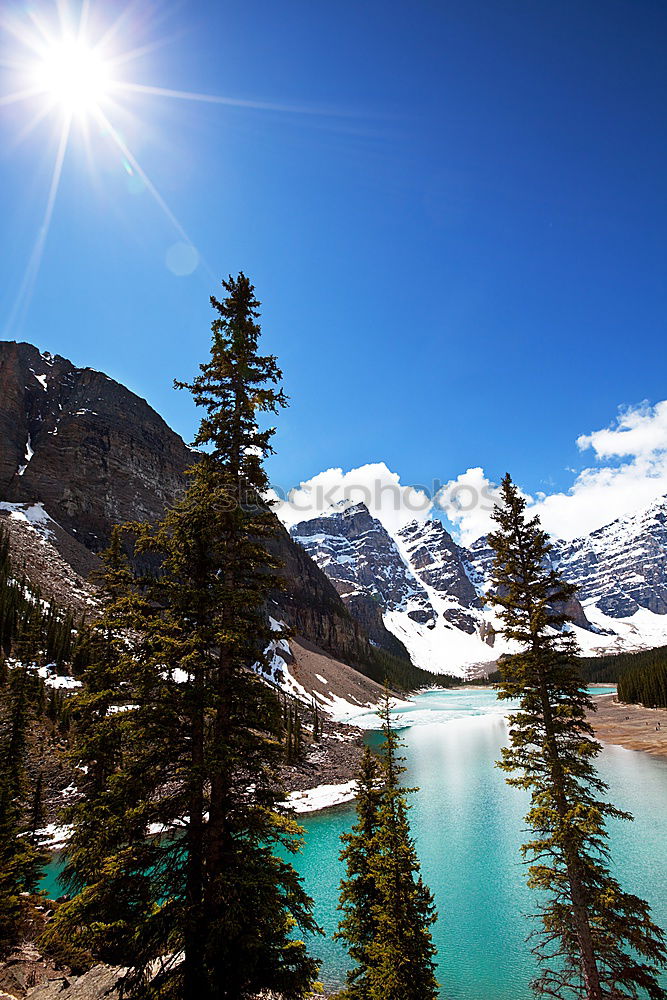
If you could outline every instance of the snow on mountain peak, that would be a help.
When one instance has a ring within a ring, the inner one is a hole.
[[[354,614],[361,600],[373,600],[381,609],[385,627],[405,645],[416,665],[430,670],[463,674],[475,665],[487,664],[507,648],[503,639],[496,634],[493,613],[481,603],[490,582],[493,554],[484,536],[467,548],[457,544],[439,519],[413,520],[391,533],[370,512],[364,503],[340,503],[320,517],[294,525],[291,532],[327,574]],[[575,541],[554,540],[553,560],[567,579],[576,584],[583,609],[577,603],[573,627],[584,653],[601,653],[608,649],[643,648],[667,641],[667,497],[661,497],[640,513],[622,518]]]

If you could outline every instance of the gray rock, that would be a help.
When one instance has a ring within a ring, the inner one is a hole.
[[[101,965],[95,967],[83,975],[74,977],[66,976],[37,987],[27,994],[28,1000],[103,1000],[107,998],[115,1000],[119,997],[117,986],[124,973],[123,969]]]

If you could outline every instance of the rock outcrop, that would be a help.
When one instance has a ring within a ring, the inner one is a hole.
[[[106,543],[111,525],[131,520],[154,520],[183,489],[183,473],[194,457],[178,435],[174,433],[148,403],[102,373],[86,368],[77,368],[63,357],[43,354],[31,345],[0,341],[0,489],[4,500],[28,503],[41,502],[50,515],[88,549],[99,551]]]
[[[451,661],[452,640],[462,632],[477,641],[477,654],[471,651],[472,659],[488,660],[488,649],[480,634],[482,619],[480,597],[469,575],[465,550],[458,546],[439,521],[413,522],[391,536],[379,520],[373,517],[363,502],[352,505],[342,505],[323,516],[296,524],[291,531],[292,536],[327,574],[351,612],[377,644],[388,650],[387,633],[408,650],[414,662],[420,667],[440,672],[460,672],[460,664]]]

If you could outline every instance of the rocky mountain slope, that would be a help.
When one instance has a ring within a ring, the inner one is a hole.
[[[154,519],[183,487],[183,471],[194,459],[186,445],[145,401],[103,374],[87,368],[77,368],[62,357],[41,353],[31,345],[0,341],[0,489],[3,500],[32,503],[38,500],[55,520],[87,548],[98,552],[106,543],[111,525],[134,519]]]
[[[479,672],[508,648],[496,634],[493,611],[482,602],[489,584],[493,555],[484,537],[466,549],[456,543],[439,520],[413,521],[391,536],[363,504],[342,505],[315,519],[294,525],[292,535],[324,570],[354,615],[363,621],[368,605],[381,610],[384,626],[405,644],[416,664],[427,669],[463,674]],[[554,561],[566,578],[577,585],[578,593],[566,609],[583,651],[588,655],[624,649],[643,648],[667,642],[667,496],[652,505],[647,511],[615,522],[573,542],[554,541]]]
[[[298,523],[291,530],[292,536],[325,571],[354,615],[364,620],[370,607],[381,610],[384,627],[406,646],[414,662],[424,669],[460,674],[464,666],[492,661],[498,655],[484,640],[492,638],[492,632],[486,631],[482,605],[467,552],[456,544],[440,522],[412,522],[392,537],[378,520],[361,504],[337,507],[325,516]]]
[[[132,520],[156,520],[186,487],[185,471],[198,457],[145,401],[107,376],[88,368],[79,368],[60,356],[44,353],[27,343],[0,342],[0,512],[11,531],[13,551],[45,593],[63,600],[70,594],[76,607],[95,604],[87,582],[99,563],[97,553],[106,546],[112,525]],[[274,615],[294,630],[300,640],[346,666],[373,674],[380,646],[410,667],[407,651],[384,629],[379,611],[375,611],[374,643],[345,605],[327,576],[277,523],[276,551],[282,562],[287,588],[275,595]],[[338,670],[339,688],[331,696],[345,697],[345,679]],[[350,688],[356,690],[357,680],[350,674]]]
[[[642,608],[656,615],[667,616],[667,497],[662,497],[644,511],[618,520],[572,542],[557,542],[555,552],[556,560],[564,574],[578,583],[580,600],[588,606],[593,606],[610,619],[625,619],[633,616]]]

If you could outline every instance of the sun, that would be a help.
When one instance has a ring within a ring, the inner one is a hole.
[[[5,117],[5,108],[13,108],[12,120],[19,124],[15,145],[26,140],[44,122],[52,127],[52,141],[40,142],[40,153],[53,158],[43,214],[3,332],[8,339],[16,337],[28,313],[57,202],[65,161],[73,145],[83,151],[90,171],[95,167],[95,157],[102,151],[119,172],[135,180],[135,190],[147,191],[180,239],[165,255],[166,267],[175,275],[191,274],[200,261],[213,276],[182,224],[132,151],[126,135],[141,132],[145,114],[150,114],[150,101],[157,99],[273,113],[327,116],[340,114],[306,106],[234,98],[226,95],[176,89],[128,79],[128,69],[165,43],[164,39],[143,34],[149,22],[136,0],[20,0],[0,0],[0,113]],[[21,107],[25,109],[25,121],[19,121]]]
[[[108,95],[111,87],[110,66],[94,47],[79,39],[71,39],[50,43],[35,66],[34,77],[35,87],[66,114],[71,115],[90,113],[98,109]]]

